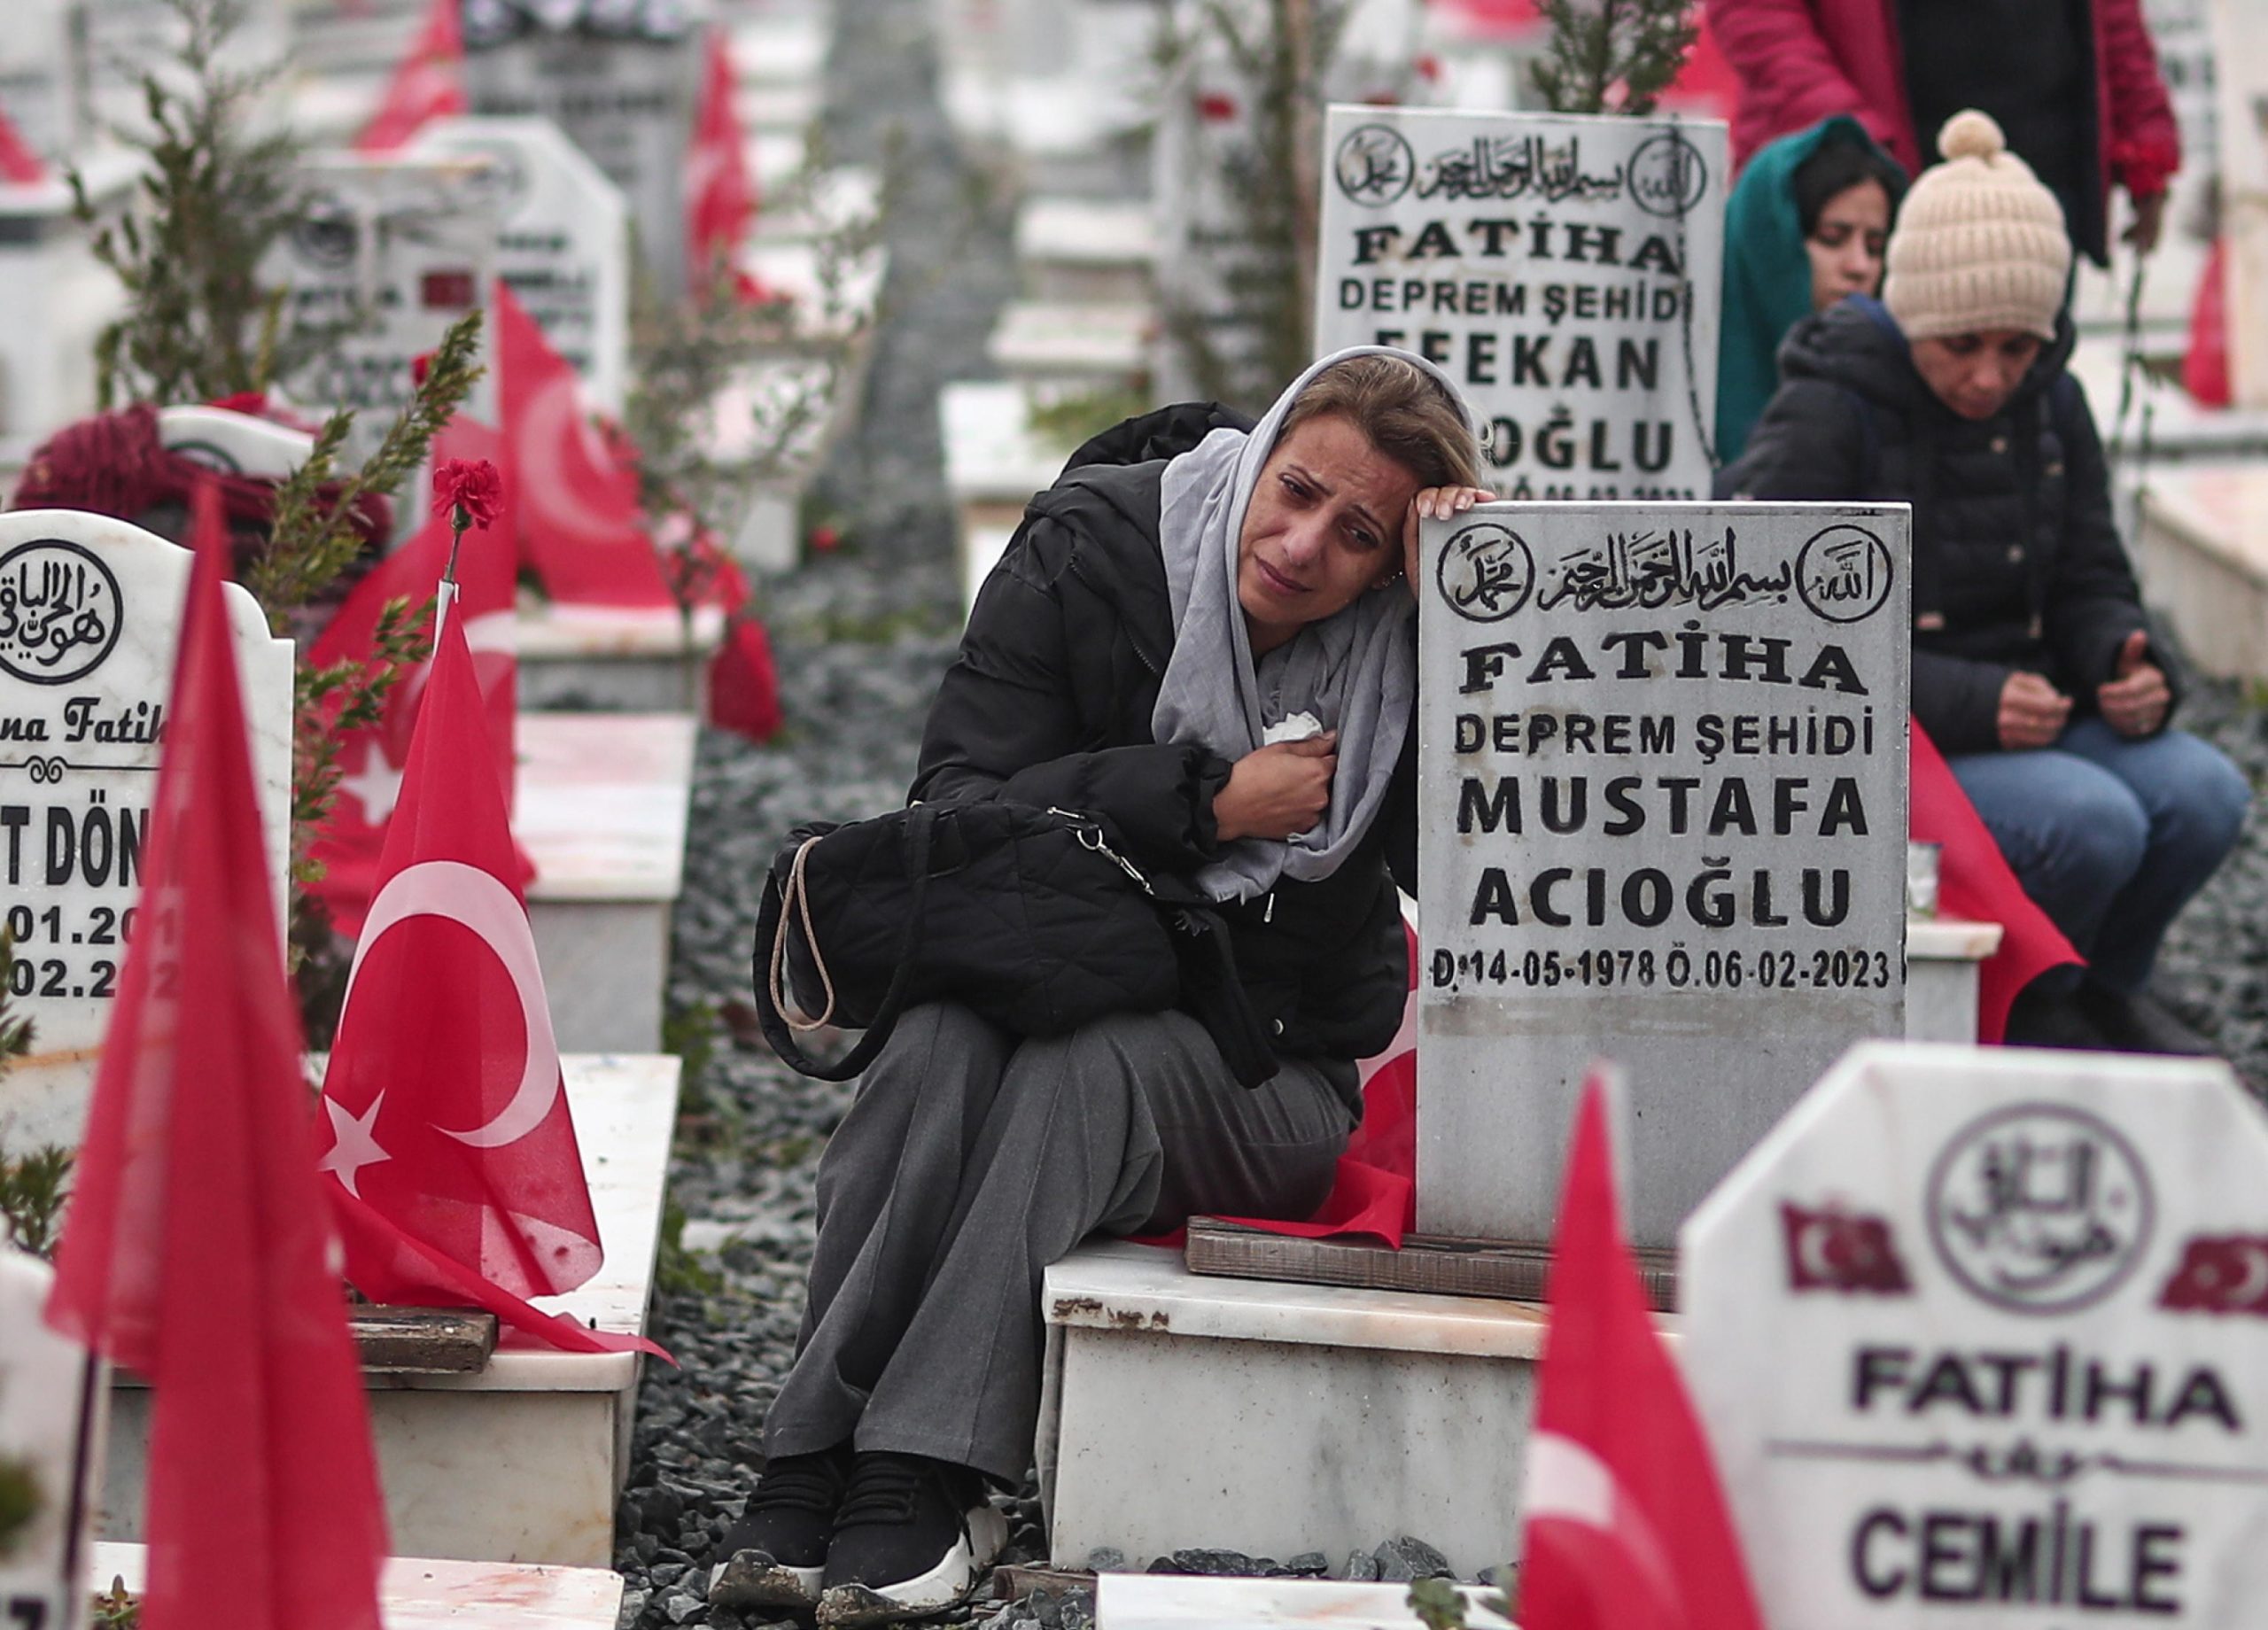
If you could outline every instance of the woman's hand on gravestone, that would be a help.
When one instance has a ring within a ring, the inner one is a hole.
[[[2121,648],[2114,671],[2115,678],[2097,688],[2098,707],[2106,723],[2120,734],[2133,739],[2151,734],[2163,725],[2171,702],[2171,687],[2162,670],[2148,660],[2148,633],[2138,630],[2130,635]]]
[[[2007,751],[2046,748],[2054,743],[2068,720],[2071,702],[2042,676],[2019,671],[2010,675],[2003,687],[2000,699],[1997,725],[2000,744]]]
[[[1213,807],[1218,840],[1224,842],[1247,837],[1284,840],[1313,828],[1328,809],[1336,760],[1336,733],[1326,733],[1305,740],[1263,746],[1234,764],[1229,780],[1215,796]]]
[[[1467,510],[1476,503],[1494,501],[1496,495],[1491,491],[1477,487],[1451,485],[1420,490],[1413,498],[1404,517],[1402,571],[1415,597],[1421,575],[1419,535],[1421,521],[1434,518],[1446,518]]]

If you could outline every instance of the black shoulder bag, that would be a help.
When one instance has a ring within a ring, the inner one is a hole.
[[[1236,977],[1224,923],[1177,880],[1149,877],[1121,855],[1101,821],[1076,812],[987,799],[920,804],[848,826],[816,822],[795,828],[770,867],[757,923],[754,983],[760,1023],[775,1052],[794,1069],[819,1079],[843,1081],[862,1072],[886,1043],[905,1008],[935,1000],[957,1000],[1000,1027],[1025,1036],[1059,1036],[1111,1012],[1155,1012],[1183,1003],[1208,1028],[1239,1079],[1254,1085],[1276,1067]],[[811,1058],[796,1036],[828,1026],[865,1029],[848,1054],[832,1065]]]

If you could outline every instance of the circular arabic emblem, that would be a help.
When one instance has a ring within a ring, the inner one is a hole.
[[[1854,624],[1874,615],[1888,601],[1893,583],[1893,565],[1888,548],[1876,535],[1852,524],[1832,525],[1809,539],[1798,555],[1795,574],[1798,590],[1805,604],[1820,618],[1836,624]]]
[[[1955,1135],[1932,1165],[1924,1201],[1930,1237],[1939,1260],[1965,1287],[1989,1304],[2010,1312],[2051,1316],[2077,1310],[2101,1301],[2127,1278],[2148,1246],[2155,1216],[2148,1175],[2135,1150],[2117,1130],[2091,1114],[2057,1105],[2031,1104],[2009,1106],[1985,1115]]]
[[[1697,150],[1674,132],[1654,136],[1638,145],[1627,167],[1628,194],[1637,207],[1658,217],[1682,217],[1694,208],[1705,195],[1708,183],[1708,166]]]
[[[1334,159],[1334,174],[1343,195],[1357,205],[1380,207],[1399,199],[1409,189],[1416,175],[1415,153],[1399,131],[1384,125],[1365,125],[1349,132],[1340,142]]]
[[[353,206],[338,195],[324,193],[307,198],[291,229],[290,241],[295,252],[308,265],[330,271],[351,267],[355,258],[361,231]]]
[[[74,682],[99,667],[115,648],[122,625],[122,598],[117,579],[101,559],[80,544],[58,539],[44,539],[21,543],[0,557],[0,670],[29,684],[55,685]]]
[[[1530,596],[1535,576],[1532,554],[1523,540],[1507,527],[1492,521],[1467,525],[1451,537],[1439,557],[1436,577],[1439,592],[1453,611],[1470,621],[1497,622],[1517,612]]]

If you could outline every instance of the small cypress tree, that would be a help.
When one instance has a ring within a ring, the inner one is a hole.
[[[1537,9],[1549,31],[1549,52],[1532,66],[1533,82],[1551,111],[1565,113],[1616,113],[1641,116],[1652,113],[1660,95],[1674,80],[1697,35],[1697,25],[1689,17],[1689,0],[1537,0]]]

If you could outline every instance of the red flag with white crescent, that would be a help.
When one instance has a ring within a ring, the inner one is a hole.
[[[388,82],[379,109],[354,140],[354,150],[367,153],[391,151],[402,146],[429,120],[466,112],[469,106],[463,84],[463,47],[458,0],[432,0],[425,22]]]
[[[357,935],[377,883],[388,819],[399,800],[415,724],[429,680],[431,661],[416,664],[395,682],[376,726],[344,734],[338,741],[338,795],[309,853],[326,869],[315,887],[341,932]],[[485,704],[489,739],[509,816],[513,801],[517,718],[517,665],[514,610],[516,482],[506,470],[502,512],[493,528],[469,530],[459,555],[456,617],[462,617]],[[315,667],[370,658],[379,617],[390,601],[405,600],[415,615],[432,599],[450,554],[451,529],[447,516],[436,515],[359,582],[309,649]],[[436,437],[432,458],[501,461],[501,438],[497,431],[460,414]],[[534,873],[524,855],[517,855],[507,876],[523,889]]]
[[[745,239],[756,213],[757,189],[747,160],[745,139],[734,105],[734,75],[724,31],[711,28],[706,40],[703,76],[687,180],[689,292],[696,299],[707,293],[722,264],[729,264]]]
[[[1550,1316],[1540,1371],[1534,1432],[1527,1449],[1519,1621],[1542,1630],[1762,1630],[1763,1623],[1714,1463],[1681,1377],[1656,1331],[1620,1222],[1608,1138],[1609,1078],[1595,1070],[1582,1094],[1568,1160],[1549,1279]]]
[[[207,485],[192,499],[196,545],[144,851],[143,890],[100,1061],[46,1320],[152,1383],[144,1533],[149,1544],[144,1622],[178,1630],[379,1630],[377,1581],[388,1546],[361,1375],[338,1291],[331,1222],[314,1168],[319,1145],[301,1079],[299,1018],[287,982],[224,580],[230,554],[215,491]]]
[[[554,602],[617,607],[674,607],[641,504],[636,472],[622,462],[582,404],[578,376],[509,290],[495,284],[493,306],[508,477],[519,493],[518,518],[524,558]]]
[[[627,1336],[607,1340],[529,1308],[520,1299],[571,1291],[595,1273],[603,1258],[526,908],[510,878],[514,850],[462,618],[446,619],[382,858],[379,880],[355,951],[322,1097],[330,1136],[319,1166],[350,1204],[338,1205],[350,1282],[378,1302],[462,1301],[468,1275],[495,1290],[480,1300],[517,1326],[555,1341],[563,1324],[580,1347],[634,1345]]]

